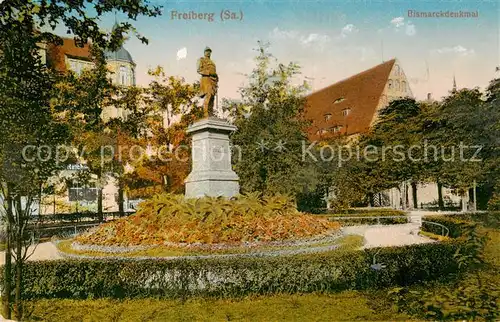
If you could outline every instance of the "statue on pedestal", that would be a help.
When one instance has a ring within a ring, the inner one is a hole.
[[[197,65],[197,71],[201,76],[200,84],[200,88],[201,92],[200,97],[204,98],[204,102],[203,106],[204,110],[204,117],[214,116],[214,104],[215,98],[217,94],[218,84],[218,76],[216,72],[216,66],[214,62],[210,59],[212,50],[207,46],[204,51],[204,57],[199,58]]]

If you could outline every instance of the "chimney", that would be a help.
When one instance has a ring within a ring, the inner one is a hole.
[[[427,93],[427,100],[430,101],[432,99],[431,94],[432,93]]]

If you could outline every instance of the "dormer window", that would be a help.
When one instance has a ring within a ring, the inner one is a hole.
[[[337,99],[334,101],[334,105],[335,104],[339,103],[345,100],[345,98],[341,97]]]
[[[324,118],[325,116],[325,121],[327,121],[331,119],[332,115],[333,114],[327,113],[329,114],[325,114],[325,115]]]
[[[343,127],[344,126],[338,125],[337,126],[330,128],[330,131],[334,133],[336,133],[340,132]]]
[[[84,70],[92,69],[94,65],[92,62],[85,61],[85,60],[66,57],[69,68],[71,70],[79,77]]]
[[[348,115],[349,115],[349,114],[351,110],[350,108],[347,108],[342,110],[342,114],[344,117]]]

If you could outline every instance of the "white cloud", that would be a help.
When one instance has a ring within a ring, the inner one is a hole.
[[[180,49],[179,49],[177,53],[177,60],[181,60],[186,58],[187,56],[187,49],[188,48],[184,47]]]
[[[415,25],[410,21],[405,21],[404,17],[400,16],[401,17],[396,17],[391,20],[390,19],[390,24],[388,28],[393,30],[398,33],[401,29],[408,36],[412,36],[416,35],[417,31],[417,29]],[[383,33],[386,28],[382,28],[377,31],[379,34]]]
[[[406,32],[405,30],[406,35],[410,36],[414,36],[415,35],[417,31],[415,25],[410,22],[409,21],[406,27]]]
[[[404,24],[404,17],[397,17],[393,18],[390,22],[394,27],[398,28],[404,26],[405,22]]]
[[[346,38],[349,34],[358,32],[358,29],[352,24],[346,24],[341,30],[341,38]]]
[[[456,45],[458,46],[450,47],[445,47],[438,49],[432,50],[432,52],[439,54],[457,54],[461,56],[466,56],[475,54],[475,53],[474,49],[468,49],[460,45]]]
[[[286,30],[282,30],[277,27],[270,32],[270,36],[271,38],[280,39],[294,39],[298,37],[299,35],[300,34],[296,31],[292,30],[288,31]]]
[[[293,40],[297,41],[304,47],[308,47],[313,46],[323,50],[326,44],[332,40],[328,35],[324,34],[313,33],[307,34],[303,34],[297,31],[293,30],[283,30],[276,27],[269,34],[270,38],[285,40]]]
[[[330,37],[326,35],[321,35],[316,33],[312,33],[307,36],[302,36],[300,39],[301,44],[305,46],[314,45],[323,45],[330,41]]]

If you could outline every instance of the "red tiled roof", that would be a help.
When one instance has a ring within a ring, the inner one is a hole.
[[[65,59],[65,56],[85,60],[91,60],[90,45],[86,44],[82,47],[78,47],[75,43],[74,39],[68,38],[63,38],[63,44],[59,46],[50,43],[47,47],[47,61],[50,67],[62,72],[67,71]]]
[[[309,139],[312,140],[324,139],[339,134],[345,134],[350,135],[365,132],[369,129],[372,120],[391,71],[395,63],[395,59],[388,61],[315,92],[306,97],[305,118],[312,121],[313,123],[308,132]],[[337,126],[342,126],[341,130],[334,134],[331,129]],[[323,129],[329,132],[318,136],[317,132]],[[344,116],[342,111],[349,109],[348,115]],[[331,114],[328,120],[324,119],[326,114]]]

